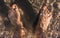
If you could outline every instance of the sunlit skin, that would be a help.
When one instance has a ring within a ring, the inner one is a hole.
[[[1,14],[0,17],[0,25],[2,25],[3,24],[2,19],[3,21]]]
[[[41,14],[42,18],[41,19],[40,27],[42,27],[43,31],[46,31],[48,26],[50,22],[52,17],[52,13],[48,10],[47,6],[45,6],[44,5],[43,10]]]
[[[21,28],[20,31],[21,38],[24,38],[22,37],[26,34],[25,33],[23,29],[24,28],[21,20],[21,13],[23,13],[21,9],[19,10],[17,5],[15,4],[13,4],[12,7],[16,12],[17,14],[17,22],[16,22],[20,27]]]
[[[46,35],[44,33],[47,29],[47,28],[50,23],[52,17],[52,13],[48,10],[47,6],[44,6],[41,13],[40,12],[40,16],[38,22],[35,33],[36,37],[37,38],[46,38]]]

